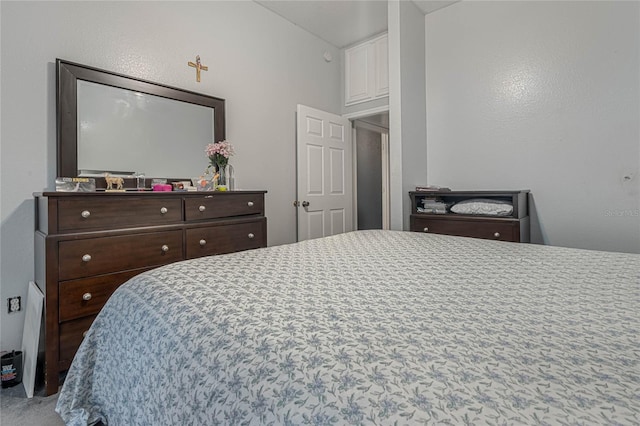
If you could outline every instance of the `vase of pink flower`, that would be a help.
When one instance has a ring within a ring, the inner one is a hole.
[[[217,142],[208,144],[205,150],[210,162],[209,166],[207,168],[207,172],[213,169],[214,190],[225,191],[228,187],[228,166],[229,158],[235,153],[230,142],[224,140]]]

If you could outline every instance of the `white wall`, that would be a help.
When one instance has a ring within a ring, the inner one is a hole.
[[[428,182],[432,184],[448,186],[454,189],[531,189],[534,202],[533,239],[553,245],[640,253],[640,2],[604,2],[471,2],[463,1],[426,16]]]
[[[409,217],[411,210],[411,203],[407,193],[418,185],[424,185],[427,179],[427,170],[426,165],[427,157],[425,117],[426,113],[425,96],[425,33],[424,16],[413,2],[407,1],[390,0],[388,5],[389,27],[389,76],[390,80],[389,115],[389,125],[391,228],[409,230]]]
[[[53,187],[56,171],[55,100],[55,59],[60,58],[224,98],[227,106],[227,137],[236,147],[236,156],[232,157],[238,186],[244,189],[266,189],[266,214],[268,218],[268,244],[275,245],[295,241],[295,210],[291,204],[295,197],[295,112],[297,102],[335,113],[341,112],[340,75],[340,51],[253,2],[1,2],[1,168],[1,239],[0,302],[2,322],[0,348],[5,351],[19,347],[24,319],[22,313],[7,315],[6,298],[16,296],[26,297],[27,282],[33,279],[34,192]],[[202,73],[202,83],[195,83],[195,71],[186,64],[198,54],[210,71]],[[329,64],[322,59],[326,50],[336,59]],[[208,163],[203,153],[202,167]]]

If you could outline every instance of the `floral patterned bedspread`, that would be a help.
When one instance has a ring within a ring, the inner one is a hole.
[[[57,410],[68,424],[149,425],[215,425],[264,424],[284,425],[491,424],[640,424],[640,255],[591,251],[417,233],[386,231],[359,231],[316,240],[176,263],[144,273],[119,288],[102,310],[79,349],[60,394]]]

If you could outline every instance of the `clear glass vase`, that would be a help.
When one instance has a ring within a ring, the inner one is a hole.
[[[214,180],[214,189],[218,191],[226,191],[228,188],[228,165],[224,165],[216,164],[215,167],[215,176],[218,176]]]

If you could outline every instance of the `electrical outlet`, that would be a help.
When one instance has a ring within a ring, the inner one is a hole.
[[[17,312],[21,310],[21,297],[19,296],[17,297],[8,298],[8,313],[12,313]]]

